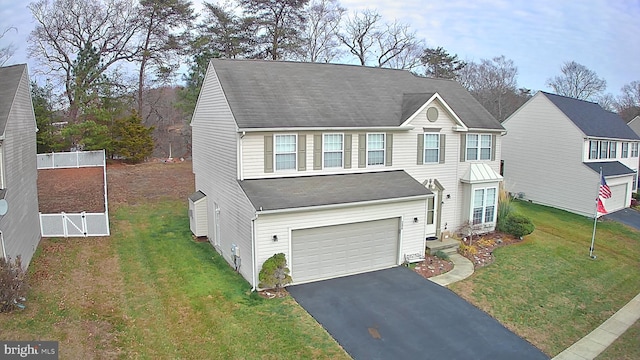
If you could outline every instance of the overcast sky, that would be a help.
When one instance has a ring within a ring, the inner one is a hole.
[[[409,25],[430,47],[443,46],[450,54],[457,54],[461,59],[473,61],[503,55],[514,61],[519,71],[518,80],[519,86],[539,90],[551,90],[544,85],[547,79],[560,73],[560,68],[565,61],[576,61],[594,71],[607,81],[607,91],[617,97],[623,85],[635,80],[640,80],[640,0],[538,0],[534,1],[506,0],[340,0],[341,5],[351,11],[365,8],[378,10],[385,21],[398,20]],[[13,0],[0,0],[0,30],[13,25],[18,30],[8,32],[0,42],[1,47],[11,42],[19,49],[7,64],[28,62],[31,70],[37,64],[26,56],[27,38],[34,25],[26,2]],[[202,1],[195,0],[198,9]]]

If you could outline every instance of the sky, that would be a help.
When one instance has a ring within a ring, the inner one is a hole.
[[[442,47],[451,54],[456,54],[462,60],[476,62],[502,55],[512,60],[518,68],[518,85],[529,89],[551,91],[545,84],[547,79],[560,74],[561,67],[565,62],[574,61],[585,66],[607,81],[607,92],[618,96],[622,86],[633,81],[640,81],[640,0],[539,0],[533,1],[507,0],[339,0],[342,6],[351,11],[367,9],[377,10],[385,22],[397,21],[407,24],[428,47]],[[27,40],[34,25],[26,1],[0,0],[0,30],[15,26],[17,31],[10,30],[0,41],[0,47],[12,43],[18,50],[7,64],[28,63],[32,74],[37,62],[27,57]],[[195,9],[201,9],[202,0],[194,0]]]

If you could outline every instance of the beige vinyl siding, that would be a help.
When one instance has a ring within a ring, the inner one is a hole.
[[[392,217],[402,217],[402,237],[400,241],[400,254],[397,265],[403,262],[403,254],[423,253],[425,248],[425,236],[424,229],[426,213],[426,199],[420,199],[394,203],[366,205],[324,210],[260,215],[256,221],[256,239],[258,251],[257,257],[258,271],[266,259],[277,253],[285,253],[290,265],[291,254],[290,247],[291,231],[301,229],[384,219]],[[273,242],[273,235],[277,235],[279,241]],[[295,282],[295,268],[291,270]],[[418,218],[418,222],[414,224],[413,217]]]
[[[502,140],[503,151],[501,155],[504,160],[505,189],[513,193],[523,193],[526,198],[534,202],[555,207],[588,216],[592,216],[598,181],[598,175],[582,163],[584,143],[582,132],[558,109],[541,93],[539,93],[502,124],[508,131]]]
[[[379,167],[366,167],[366,147],[360,147],[360,141],[366,142],[366,133],[373,133],[377,131],[370,130],[359,132],[352,132],[351,169],[334,169],[314,170],[312,166],[314,159],[314,134],[320,136],[323,132],[299,132],[306,135],[306,148],[307,170],[303,172],[297,171],[265,173],[262,153],[264,148],[263,140],[265,133],[247,133],[243,140],[242,153],[243,174],[245,179],[324,174],[332,174],[399,169],[405,170],[419,182],[423,183],[429,179],[437,179],[444,186],[441,225],[443,231],[446,223],[447,230],[455,230],[460,226],[461,213],[469,209],[462,206],[462,199],[460,178],[468,169],[470,162],[459,163],[461,132],[454,132],[453,127],[457,124],[437,100],[427,106],[435,106],[439,111],[439,117],[436,122],[429,122],[426,118],[426,108],[418,114],[409,125],[414,126],[414,130],[386,132],[388,137],[392,133],[393,143],[393,149],[391,153],[391,166]],[[417,147],[418,135],[424,132],[423,128],[440,129],[439,133],[445,135],[445,145],[444,154],[442,163],[417,165]],[[482,161],[489,164],[494,171],[500,172],[501,135],[496,134],[494,146],[497,161]],[[365,161],[360,161],[360,153],[365,157]],[[446,198],[447,193],[451,198]]]
[[[212,240],[214,236],[214,202],[220,206],[220,246],[218,250],[229,263],[233,263],[231,256],[231,244],[240,246],[241,265],[240,274],[251,283],[253,277],[252,266],[251,221],[255,211],[237,182],[237,156],[239,136],[236,131],[237,127],[224,96],[214,69],[210,65],[198,101],[192,122],[193,156],[193,164],[196,188],[207,194],[208,236]],[[252,153],[262,169],[264,165],[263,154],[263,143],[260,141],[260,151]]]
[[[36,127],[29,85],[29,78],[26,69],[21,78],[13,104],[9,113],[4,134],[6,139],[2,141],[6,193],[5,199],[9,205],[9,209],[5,216],[0,217],[0,230],[2,230],[5,243],[6,255],[14,258],[19,255],[22,257],[22,263],[25,267],[29,264],[41,238],[38,208],[37,187],[36,142]]]

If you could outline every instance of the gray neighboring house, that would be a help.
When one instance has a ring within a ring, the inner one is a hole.
[[[640,138],[617,114],[606,110],[596,103],[552,94],[540,91],[502,123],[508,131],[502,142],[503,146],[502,154],[504,182],[507,190],[533,202],[555,207],[586,216],[593,216],[595,212],[595,200],[598,194],[600,168],[611,190],[612,197],[603,201],[607,212],[613,212],[630,206],[632,192],[637,192],[638,150]]]
[[[302,283],[397,266],[408,260],[416,261],[424,256],[426,237],[441,237],[471,222],[480,229],[490,232],[495,226],[498,187],[503,178],[499,175],[500,141],[504,129],[467,91],[454,81],[418,77],[407,71],[347,65],[267,61],[214,59],[210,63],[191,123],[193,140],[193,167],[197,192],[190,197],[191,221],[197,221],[198,205],[206,206],[206,235],[218,252],[254,286],[258,287],[258,274],[264,261],[276,253],[285,253],[294,283]]]
[[[25,268],[29,264],[41,238],[37,191],[36,138],[36,124],[30,90],[30,82],[26,64],[0,67],[0,197],[6,200],[8,204],[8,210],[6,214],[0,217],[0,230],[2,234],[0,248],[0,255],[14,258],[19,255]]]
[[[635,117],[626,124],[629,126],[639,137],[640,135],[640,116],[637,116]],[[639,165],[640,167],[640,162]]]

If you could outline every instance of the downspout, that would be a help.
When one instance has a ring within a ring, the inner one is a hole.
[[[6,252],[4,239],[2,230],[0,230],[0,241],[2,252],[2,256],[5,260],[8,259],[7,256]]]
[[[258,218],[257,212],[251,220],[251,226],[252,248],[252,287],[251,292],[256,291],[257,287],[257,252],[256,229],[255,222]]]

